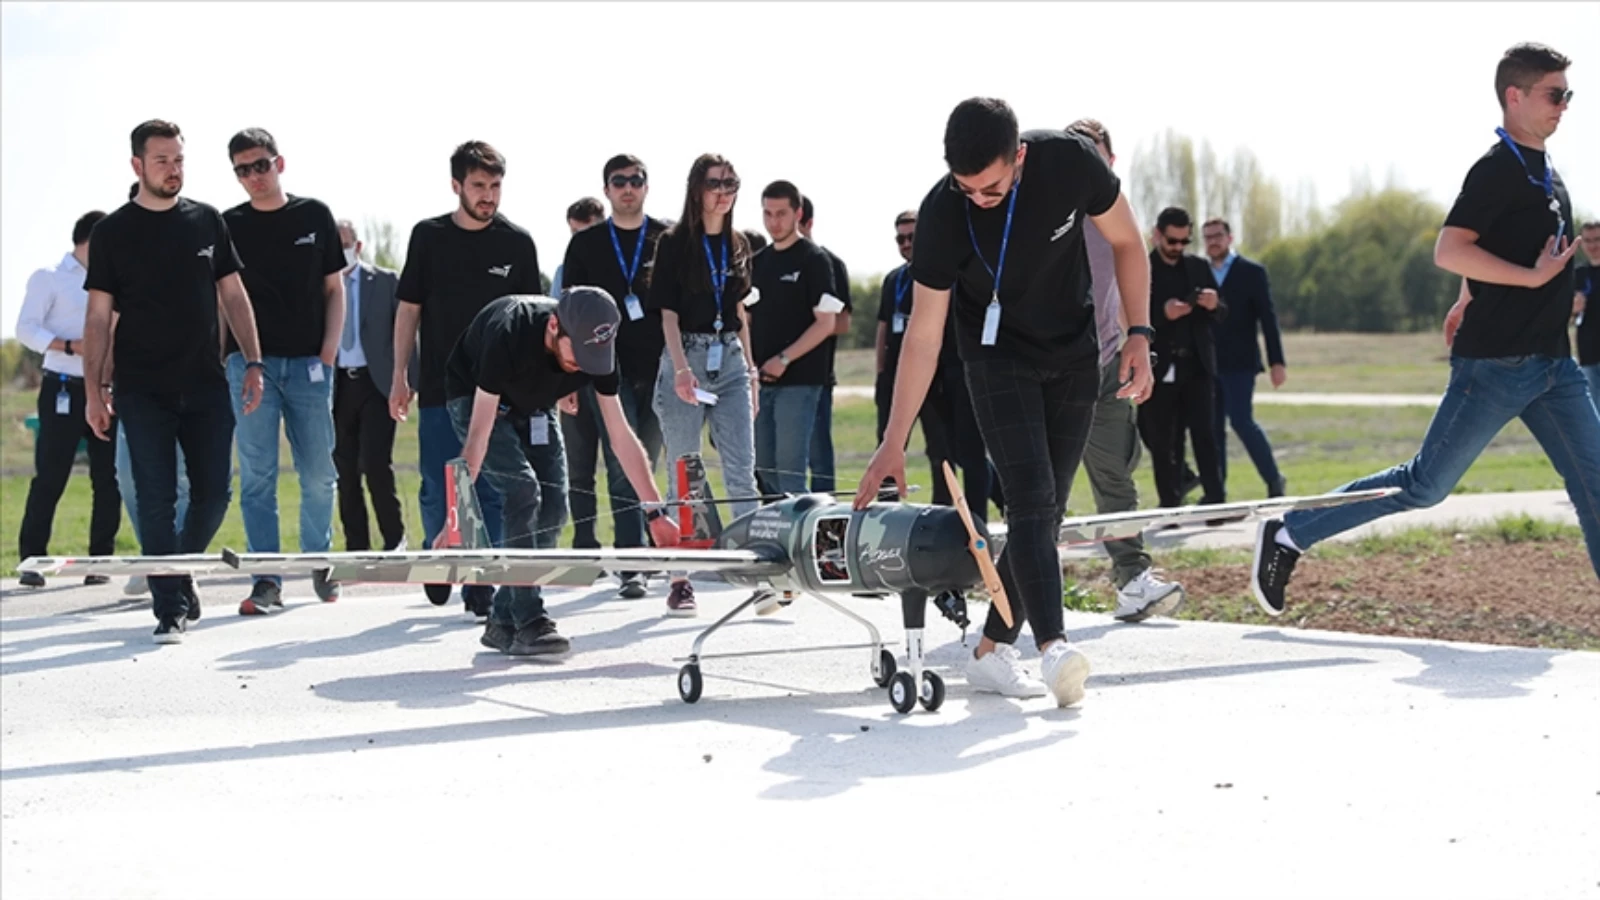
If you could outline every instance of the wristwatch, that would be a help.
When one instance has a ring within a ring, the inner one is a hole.
[[[67,356],[71,356],[75,355],[72,346],[72,340],[66,340],[63,342],[64,346],[64,354]]]
[[[1128,337],[1139,335],[1146,337],[1147,340],[1153,340],[1155,334],[1154,329],[1148,326],[1139,325],[1129,326],[1126,333]]]
[[[781,352],[777,355],[777,359],[787,368],[790,364],[790,360],[784,352]]]
[[[666,510],[660,506],[648,504],[642,504],[646,523],[653,523],[656,519],[667,517],[668,514]]]
[[[253,368],[258,368],[264,371],[266,367],[263,361],[257,360],[253,360],[249,361],[246,361],[245,366],[246,370]]]

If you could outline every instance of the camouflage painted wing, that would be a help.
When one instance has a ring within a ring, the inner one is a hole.
[[[776,576],[788,570],[785,560],[746,550],[611,549],[589,550],[503,549],[447,550],[408,553],[240,554],[224,551],[234,572],[296,574],[328,569],[330,580],[345,583],[488,584],[556,586],[588,586],[604,574],[629,571],[652,572],[736,572],[756,576]]]
[[[19,572],[34,572],[47,577],[80,577],[93,574],[122,577],[135,576],[232,574],[234,570],[219,554],[181,554],[162,556],[30,557],[17,566]]]

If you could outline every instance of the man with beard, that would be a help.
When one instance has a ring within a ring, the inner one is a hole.
[[[486,142],[468,141],[457,147],[450,160],[452,187],[460,202],[453,212],[419,222],[413,229],[397,293],[400,302],[395,321],[390,415],[404,421],[413,391],[406,372],[420,327],[421,378],[417,391],[419,414],[419,462],[422,478],[419,500],[424,525],[424,546],[431,547],[445,525],[445,464],[462,450],[445,408],[445,363],[464,329],[490,301],[508,295],[541,294],[542,285],[535,244],[530,234],[498,213],[506,159]],[[492,544],[502,547],[500,495],[485,481],[474,483]],[[463,586],[462,594],[468,613],[479,619],[488,617],[494,588],[484,585]],[[448,585],[428,585],[425,592],[437,606],[449,601]]]
[[[140,194],[99,223],[90,239],[84,357],[86,379],[97,380],[86,392],[86,416],[98,439],[107,440],[113,409],[127,433],[141,523],[139,531],[144,555],[204,552],[220,526],[228,506],[234,414],[220,357],[219,301],[243,356],[242,415],[252,414],[262,399],[263,370],[251,304],[239,275],[241,266],[223,217],[214,207],[179,197],[183,184],[183,138],[176,124],[153,119],[136,127],[131,136],[133,169],[140,180]],[[181,643],[187,621],[199,618],[200,602],[189,576],[149,576],[158,644]],[[181,532],[175,520],[177,449],[181,445],[190,483],[190,502]]]

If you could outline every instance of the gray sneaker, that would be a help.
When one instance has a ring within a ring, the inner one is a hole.
[[[514,640],[505,652],[512,656],[558,655],[567,653],[570,649],[570,641],[558,633],[554,621],[547,617],[541,617],[517,629]]]
[[[259,579],[254,582],[250,595],[239,605],[239,615],[269,615],[282,610],[281,588],[274,582],[267,579]]]
[[[1154,569],[1146,569],[1118,590],[1119,607],[1112,613],[1114,618],[1123,622],[1140,622],[1153,616],[1170,616],[1180,608],[1185,596],[1180,583],[1166,581],[1155,574]]]
[[[329,580],[330,569],[313,570],[312,577],[312,582],[315,593],[323,602],[334,602],[341,598],[342,590],[340,583]]]
[[[480,638],[480,643],[485,647],[507,653],[513,645],[516,632],[512,626],[500,623],[490,622]]]

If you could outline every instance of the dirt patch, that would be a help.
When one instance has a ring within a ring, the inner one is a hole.
[[[1479,538],[1443,540],[1422,549],[1363,552],[1357,547],[1314,553],[1300,560],[1289,588],[1286,612],[1275,620],[1262,613],[1248,589],[1248,556],[1196,565],[1175,564],[1166,569],[1169,578],[1183,582],[1188,598],[1177,618],[1262,624],[1346,632],[1555,649],[1600,650],[1600,586],[1581,540],[1571,539],[1513,543]],[[1067,574],[1089,583],[1099,580],[1089,566],[1076,565]],[[1110,593],[1096,585],[1093,594],[1096,601]]]

